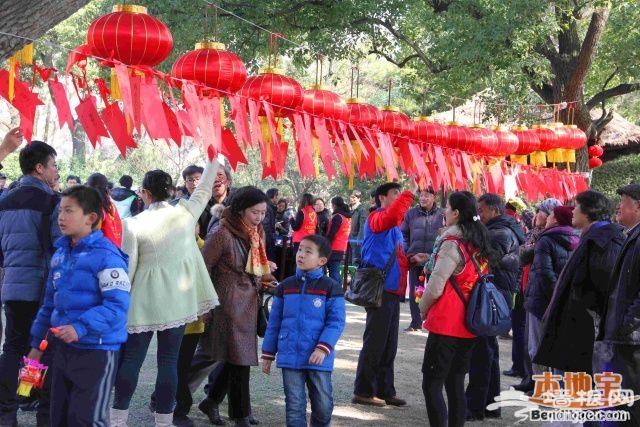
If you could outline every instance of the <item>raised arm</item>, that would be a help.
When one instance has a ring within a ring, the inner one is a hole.
[[[220,165],[216,159],[207,163],[200,181],[198,185],[191,196],[188,201],[182,201],[192,215],[196,220],[200,217],[212,195],[213,186],[218,169]]]

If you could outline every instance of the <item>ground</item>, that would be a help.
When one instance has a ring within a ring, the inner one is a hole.
[[[335,406],[332,425],[336,427],[369,426],[427,426],[428,422],[421,385],[422,378],[421,367],[427,334],[422,332],[401,332],[409,323],[410,318],[408,304],[401,304],[400,336],[396,361],[395,383],[398,396],[407,400],[408,406],[400,408],[388,406],[383,408],[376,408],[351,404],[353,385],[359,351],[361,347],[365,318],[364,309],[347,303],[347,325],[343,335],[337,346],[337,355],[333,380]],[[273,368],[270,376],[263,374],[258,367],[253,367],[251,375],[252,405],[255,416],[261,422],[261,426],[284,426],[285,415],[283,390],[280,371]],[[153,426],[153,415],[148,411],[147,403],[155,382],[155,340],[143,367],[139,382],[130,410],[129,427],[142,427]],[[515,409],[505,408],[501,420],[468,423],[469,426],[503,426],[512,425],[518,420],[513,414]],[[194,404],[190,416],[198,427],[211,425],[206,418],[196,407],[205,395],[200,390],[194,397]],[[510,369],[511,341],[500,339],[500,370]],[[35,416],[32,412],[19,414],[20,426],[35,426]],[[519,379],[502,376],[501,381],[503,390],[514,384],[519,383]],[[226,400],[221,407],[221,412],[226,416]]]

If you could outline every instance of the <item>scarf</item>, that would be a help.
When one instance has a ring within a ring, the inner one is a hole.
[[[271,273],[266,254],[265,248],[257,227],[250,227],[241,220],[242,223],[249,237],[250,247],[248,253],[247,263],[245,267],[245,271],[250,274],[260,277]]]

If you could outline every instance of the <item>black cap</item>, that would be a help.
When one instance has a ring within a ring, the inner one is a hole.
[[[640,184],[630,184],[625,186],[624,186],[617,189],[617,194],[621,195],[625,195],[635,200],[640,201]]]

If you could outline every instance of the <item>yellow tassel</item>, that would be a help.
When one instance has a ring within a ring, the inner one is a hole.
[[[547,159],[549,163],[561,163],[563,162],[563,158],[562,149],[558,148],[550,149],[547,153]]]
[[[17,394],[21,396],[27,397],[30,396],[32,388],[32,384],[28,384],[21,382],[20,382],[17,390]]]
[[[15,81],[16,61],[14,57],[9,57],[9,65],[8,88],[8,93],[9,101],[12,102],[15,97]]]
[[[571,149],[565,149],[564,152],[564,159],[566,163],[575,163],[576,161],[575,150]]]
[[[516,155],[514,154],[510,156],[510,160],[513,162],[514,162],[525,165],[527,164],[527,155]]]
[[[355,165],[353,161],[351,161],[349,167],[348,190],[353,190],[354,186],[354,185]]]
[[[222,127],[225,127],[226,123],[226,118],[225,114],[223,98],[219,98],[220,106],[220,122]]]
[[[115,101],[116,100],[122,100],[122,97],[118,82],[117,75],[115,68],[112,68],[111,71],[110,85],[110,89],[111,99]]]
[[[21,49],[15,53],[14,53],[13,57],[19,64],[24,65],[33,65],[33,43],[31,43],[26,45]]]
[[[314,149],[314,164],[315,172],[316,176],[318,176],[320,172],[320,164],[319,151],[320,153],[319,143],[318,139],[316,137],[312,137],[312,141]]]
[[[265,116],[259,116],[258,118],[260,125],[260,130],[262,138],[265,143],[265,144],[269,144],[273,141],[272,140],[270,129]]]
[[[540,166],[546,166],[547,161],[545,152],[537,151],[530,154],[530,163],[531,165]]]

